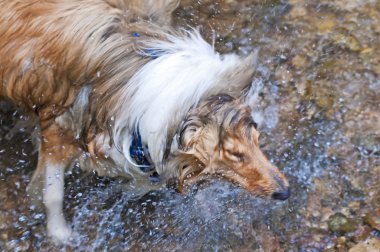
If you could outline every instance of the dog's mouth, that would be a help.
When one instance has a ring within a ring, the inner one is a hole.
[[[254,183],[248,183],[246,178],[243,177],[239,174],[232,171],[226,172],[219,172],[209,173],[207,169],[202,170],[204,171],[194,172],[187,175],[183,180],[179,182],[176,188],[178,192],[182,193],[186,193],[189,191],[197,190],[206,186],[212,181],[216,179],[221,181],[225,181],[235,186],[235,187],[243,189],[247,192],[256,197],[265,198],[270,198],[276,200],[287,200],[290,196],[290,187],[285,187],[282,189],[272,189],[278,187],[264,187]]]
[[[186,176],[180,178],[178,181],[176,188],[177,191],[181,193],[185,193],[190,190],[189,189],[195,185],[201,184],[208,180],[208,176],[205,175],[207,174],[203,174],[202,171],[193,171],[193,172],[186,174]]]

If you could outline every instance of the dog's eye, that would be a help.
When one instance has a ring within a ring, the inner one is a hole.
[[[253,125],[256,130],[258,126],[256,122],[254,121],[252,121],[252,125]]]
[[[236,162],[244,162],[245,158],[245,155],[243,153],[232,151],[227,151],[228,155],[230,158],[231,159]]]

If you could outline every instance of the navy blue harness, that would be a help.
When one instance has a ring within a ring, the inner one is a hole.
[[[130,148],[130,154],[131,158],[133,158],[136,164],[140,166],[140,170],[145,173],[151,173],[149,176],[149,180],[152,184],[156,184],[160,182],[160,178],[158,173],[155,171],[155,167],[149,162],[149,154],[147,146],[143,146],[141,139],[141,137],[138,129],[137,129],[133,132],[132,137],[133,135],[132,142]]]
[[[132,135],[133,136],[132,141],[130,148],[130,157],[134,159],[135,163],[141,166],[140,169],[144,172],[149,172],[153,170],[154,170],[154,168],[149,161],[149,155],[147,145],[143,146],[141,139],[140,133],[138,129],[135,129]]]

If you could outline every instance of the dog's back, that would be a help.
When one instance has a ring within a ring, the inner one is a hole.
[[[114,60],[131,59],[131,52],[119,51],[132,46],[130,38],[135,29],[137,33],[140,27],[133,27],[133,22],[140,18],[151,20],[156,16],[162,18],[155,20],[157,24],[164,25],[170,21],[170,13],[179,1],[158,1],[152,4],[150,0],[140,1],[101,0],[85,1],[56,1],[52,0],[36,1],[29,1],[0,1],[0,79],[2,83],[0,87],[0,96],[5,96],[18,104],[36,112],[42,121],[57,116],[73,103],[80,89],[90,81],[95,88],[98,82],[103,84],[99,93],[105,93],[107,87],[103,82],[108,72],[117,71],[117,69],[104,69],[104,66],[114,66]],[[131,68],[137,68],[143,64],[136,61],[131,63]],[[145,7],[144,2],[149,2],[149,7]],[[144,11],[149,14],[141,16]],[[123,75],[125,83],[127,76]],[[151,8],[156,4],[157,8]],[[105,63],[99,66],[99,62]],[[115,58],[116,53],[120,56]]]
[[[19,104],[38,113],[41,118],[49,118],[54,114],[62,113],[62,110],[74,101],[77,91],[83,84],[79,75],[86,74],[82,71],[90,59],[85,59],[82,45],[87,43],[78,33],[83,32],[83,26],[96,24],[97,18],[91,10],[92,6],[80,9],[76,6],[74,1],[67,1],[63,4],[59,4],[55,1],[2,1],[0,11],[0,58],[2,87],[0,91],[0,95],[7,97]],[[59,8],[58,5],[62,5],[66,5],[66,9]],[[75,19],[83,20],[77,23]],[[83,21],[84,16],[88,19]]]

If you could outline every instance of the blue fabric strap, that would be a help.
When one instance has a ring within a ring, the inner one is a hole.
[[[130,150],[130,156],[135,160],[136,164],[141,165],[140,169],[144,172],[149,172],[153,170],[154,170],[154,168],[150,163],[148,159],[149,159],[149,153],[145,153],[147,152],[147,146],[144,147],[142,143],[140,133],[138,129],[135,129],[132,135],[133,136],[131,145]]]

